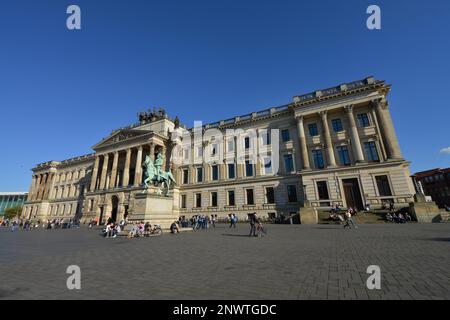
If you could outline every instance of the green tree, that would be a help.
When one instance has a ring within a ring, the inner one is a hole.
[[[4,210],[4,214],[3,218],[6,219],[12,219],[19,215],[20,214],[22,210],[22,206],[15,206],[17,207],[7,208]]]

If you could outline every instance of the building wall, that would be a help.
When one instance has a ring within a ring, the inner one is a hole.
[[[261,216],[297,213],[307,199],[314,206],[327,208],[336,203],[346,206],[362,206],[369,204],[376,208],[387,200],[405,207],[413,198],[415,192],[409,177],[409,163],[403,159],[390,115],[387,97],[390,87],[383,82],[368,78],[363,80],[297,97],[293,103],[205,125],[199,130],[205,134],[197,140],[196,129],[180,128],[164,115],[151,121],[113,131],[110,136],[93,147],[96,154],[69,161],[46,163],[35,168],[30,192],[32,196],[24,210],[26,217],[75,217],[82,210],[84,219],[107,219],[113,212],[113,203],[117,203],[117,219],[133,213],[134,195],[142,190],[143,173],[142,164],[147,155],[154,159],[158,153],[164,157],[164,169],[173,171],[179,185],[174,205],[181,215],[214,214],[225,216],[232,212],[244,219],[249,212],[258,212]],[[272,162],[279,159],[279,171],[274,167],[267,174],[263,162],[266,156],[272,156]],[[265,193],[267,187],[273,187],[275,204],[269,204]],[[227,201],[227,190],[235,190],[235,205],[231,207]],[[245,160],[252,161],[253,175],[246,176]],[[235,163],[235,178],[228,178],[228,163]],[[246,189],[254,190],[254,204],[248,204]],[[217,206],[211,206],[211,192],[217,192]],[[219,167],[217,180],[213,180],[212,165]],[[288,186],[295,191],[296,199],[288,199]],[[292,156],[292,169],[288,170],[284,159]],[[202,203],[198,208],[195,202],[195,194],[201,194]],[[197,179],[197,168],[204,170],[202,182]],[[271,135],[271,143],[264,143],[266,132]],[[250,137],[250,147],[245,149],[245,137]],[[183,171],[187,170],[188,182],[184,184]],[[287,130],[289,138],[284,140],[283,130]],[[174,161],[173,156],[182,158],[181,163]],[[230,138],[234,146],[230,151],[228,142]],[[254,156],[264,151],[264,158]],[[234,130],[236,134],[229,136],[229,130]],[[180,205],[185,197],[185,209]],[[82,184],[85,192],[79,192]],[[245,150],[238,154],[236,150]]]
[[[432,200],[436,202],[439,207],[443,208],[446,206],[450,206],[450,167],[445,169],[436,169],[420,172],[415,174],[414,176],[416,180],[421,182],[425,193],[425,195],[431,196]]]
[[[9,192],[7,193],[0,193],[0,216],[4,215],[4,210],[8,208],[13,208],[18,206],[22,206],[25,202],[27,198],[27,193],[17,193]]]
[[[21,216],[25,219],[34,219],[43,221],[49,219],[72,218],[81,217],[84,200],[84,196],[90,181],[93,159],[93,155],[90,155],[59,162],[52,161],[38,166],[33,170],[32,185],[31,183],[28,199],[23,208]]]

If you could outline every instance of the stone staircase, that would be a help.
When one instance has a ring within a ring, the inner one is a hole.
[[[450,223],[450,212],[442,212],[440,213],[441,221],[439,222],[444,223]]]

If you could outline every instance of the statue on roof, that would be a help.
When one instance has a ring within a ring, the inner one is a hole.
[[[175,129],[178,129],[180,125],[180,121],[178,116],[176,116],[174,121]]]

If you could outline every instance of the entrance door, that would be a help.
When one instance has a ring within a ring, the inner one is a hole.
[[[359,186],[358,179],[354,178],[352,179],[344,179],[342,180],[343,184],[345,197],[347,206],[349,208],[351,207],[358,210],[364,210],[363,206],[361,194]]]
[[[112,200],[112,205],[111,218],[113,222],[116,222],[117,219],[118,205],[119,200],[118,200],[117,196],[113,196],[111,200]]]

